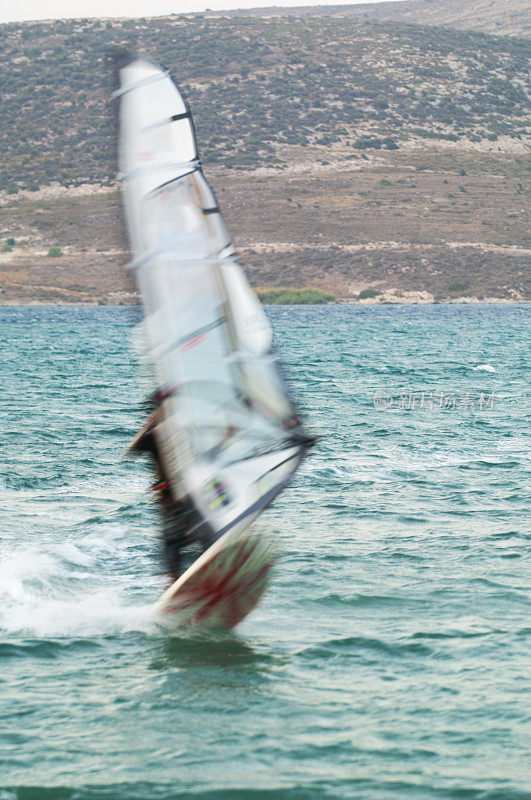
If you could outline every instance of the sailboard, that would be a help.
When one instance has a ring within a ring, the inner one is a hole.
[[[236,257],[215,196],[204,176],[198,153],[191,112],[168,71],[144,58],[133,57],[119,67],[120,86],[115,93],[120,103],[119,157],[125,214],[133,258],[130,265],[143,303],[144,362],[149,368],[152,416],[133,441],[131,450],[147,449],[156,456],[159,491],[167,522],[162,538],[180,545],[199,541],[204,553],[175,581],[155,605],[156,611],[194,622],[206,621],[225,627],[236,625],[257,603],[266,586],[273,560],[270,549],[249,526],[287,485],[313,441],[305,431],[286,390],[273,349],[271,326]]]

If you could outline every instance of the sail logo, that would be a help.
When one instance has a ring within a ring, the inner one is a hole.
[[[208,509],[213,510],[227,506],[230,504],[231,500],[230,496],[225,484],[220,480],[216,478],[206,484],[205,489],[207,496]]]

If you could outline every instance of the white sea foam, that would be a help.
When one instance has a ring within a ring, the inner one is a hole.
[[[6,633],[40,637],[62,637],[67,636],[84,637],[123,633],[134,631],[148,633],[155,629],[156,619],[151,604],[128,604],[118,592],[111,590],[103,590],[96,593],[88,592],[74,598],[56,599],[46,599],[36,594],[31,598],[26,594],[22,603],[15,603],[3,610],[0,618],[2,627]]]
[[[46,583],[47,576],[54,573],[57,567],[56,561],[51,555],[41,552],[37,548],[20,546],[8,552],[6,547],[0,551],[0,598],[3,604],[10,599],[16,602],[24,602],[29,599],[31,595],[28,588],[29,584],[35,582]]]
[[[67,541],[59,543],[55,546],[55,550],[63,559],[71,564],[87,567],[92,566],[96,560],[95,555],[82,549],[71,541],[67,540]]]
[[[134,631],[147,633],[155,628],[155,618],[150,603],[131,602],[130,597],[136,586],[137,578],[130,574],[103,574],[93,568],[97,559],[90,547],[85,549],[70,540],[56,545],[38,544],[5,545],[0,554],[0,630],[8,634],[42,637],[56,637],[71,636],[82,637]],[[151,577],[146,588],[155,600],[161,590],[159,578]],[[72,565],[78,568],[72,572]]]
[[[494,368],[491,364],[485,363],[487,364],[480,364],[474,367],[473,366],[473,371],[480,371],[492,373],[496,372],[495,366]]]

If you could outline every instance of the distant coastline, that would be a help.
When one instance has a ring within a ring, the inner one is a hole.
[[[350,305],[371,307],[408,306],[417,305],[421,306],[434,305],[446,306],[481,305],[489,306],[500,305],[527,305],[530,301],[526,299],[522,300],[514,300],[499,298],[487,298],[481,299],[464,297],[450,300],[418,301],[403,298],[392,301],[384,301],[348,299],[349,300],[335,299],[320,303],[311,302],[303,303],[283,302],[263,303],[264,306],[301,306],[305,305],[336,306]],[[0,308],[63,307],[110,308],[118,308],[123,307],[138,308],[142,307],[140,301],[127,303],[123,302],[114,303],[108,302],[73,302],[61,301],[51,302],[34,300],[30,301],[19,301],[13,300],[5,303],[0,297]]]

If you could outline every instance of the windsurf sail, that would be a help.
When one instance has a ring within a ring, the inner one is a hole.
[[[229,530],[244,530],[288,483],[312,441],[306,434],[285,389],[272,346],[272,329],[235,256],[216,198],[202,173],[190,109],[167,71],[143,58],[133,58],[119,70],[120,130],[119,157],[126,218],[134,258],[131,265],[144,307],[143,327],[156,414],[136,438],[136,443],[153,436],[165,481],[165,487],[175,505],[190,510],[188,535],[210,544]]]

